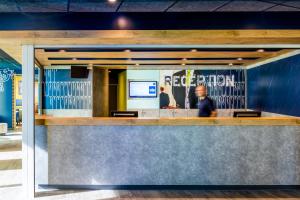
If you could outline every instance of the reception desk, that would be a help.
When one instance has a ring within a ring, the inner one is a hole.
[[[138,185],[148,187],[154,186],[159,187],[169,186],[238,185],[300,185],[300,119],[289,117],[235,118],[224,117],[220,118],[167,118],[145,119],[135,118],[57,118],[42,116],[36,116],[35,140],[36,184],[60,187],[104,188],[108,187],[117,188],[134,186]]]

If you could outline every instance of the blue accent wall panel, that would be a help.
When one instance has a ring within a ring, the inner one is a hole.
[[[8,124],[8,128],[12,128],[13,124],[12,123],[12,95],[13,97],[12,88],[12,79],[10,79],[10,80],[4,83],[4,90],[2,93],[0,90],[0,123],[6,123]]]
[[[269,112],[295,116],[300,116],[300,88],[299,84],[300,78],[300,55],[290,57],[247,70],[248,96],[248,109],[254,109]]]
[[[88,79],[71,78],[71,69],[46,69],[44,73],[44,82],[43,84],[44,88],[44,92],[43,99],[44,97],[43,105],[43,109],[91,109],[91,72]]]
[[[11,78],[13,77],[9,76],[9,80],[3,83],[4,89],[4,91],[0,91],[0,123],[6,123],[8,124],[8,128],[12,128],[13,126],[13,109],[13,99],[12,101],[13,95],[13,82]],[[21,65],[15,60],[2,50],[0,48],[0,69],[1,73],[6,73],[3,71],[8,70],[12,70],[14,74],[21,74]]]

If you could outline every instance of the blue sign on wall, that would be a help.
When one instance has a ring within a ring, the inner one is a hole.
[[[149,94],[156,94],[156,86],[149,86]]]

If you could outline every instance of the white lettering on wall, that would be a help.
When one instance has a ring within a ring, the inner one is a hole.
[[[209,87],[214,87],[218,86],[225,87],[223,86],[230,87],[234,87],[235,81],[235,76],[233,75],[207,75],[209,76],[201,75],[196,75],[198,76],[192,75],[190,81],[190,86],[205,85]],[[180,76],[176,75],[178,76],[173,76],[173,81],[171,76],[165,76],[165,84],[171,85],[171,82],[173,82],[173,86],[176,87],[185,87],[187,83],[186,82],[186,75]]]

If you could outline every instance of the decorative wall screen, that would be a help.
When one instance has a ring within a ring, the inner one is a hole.
[[[170,106],[181,108],[195,108],[197,99],[195,95],[195,87],[198,85],[205,85],[207,88],[208,94],[211,98],[215,100],[216,107],[220,109],[245,109],[245,70],[160,70],[160,86],[165,88],[165,92],[168,94],[171,101]]]

